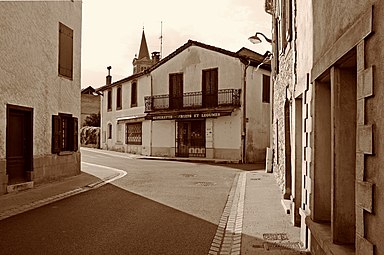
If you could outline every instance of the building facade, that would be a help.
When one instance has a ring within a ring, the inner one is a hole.
[[[150,145],[149,136],[144,134],[150,134],[150,121],[145,120],[145,110],[144,97],[150,95],[151,77],[144,71],[102,87],[97,90],[102,93],[101,108],[101,147],[102,149],[119,151],[129,153],[145,155],[150,155]]]
[[[94,88],[91,86],[88,87],[81,90],[81,120],[80,118],[81,127],[83,127],[85,123],[85,119],[90,116],[93,115],[99,115],[100,113],[100,94],[96,93]]]
[[[384,227],[382,188],[384,182],[384,178],[380,173],[379,166],[383,161],[380,127],[382,118],[381,109],[383,92],[378,83],[382,78],[384,67],[382,63],[383,55],[383,21],[384,4],[380,1],[351,1],[347,3],[330,1],[298,1],[287,1],[290,5],[294,33],[293,42],[296,52],[291,62],[293,72],[293,95],[289,113],[290,121],[291,180],[292,196],[301,197],[297,215],[296,199],[292,201],[293,222],[301,226],[301,235],[304,245],[314,254],[384,254],[384,247],[380,241]],[[282,1],[265,1],[274,17],[278,16],[277,7]],[[298,180],[301,175],[301,188],[293,182]],[[287,179],[282,178],[283,186],[287,186]],[[280,85],[275,81],[275,89]],[[279,171],[278,167],[273,171]]]
[[[263,162],[269,141],[269,131],[270,73],[268,64],[258,66],[264,60],[262,56],[257,54],[258,58],[253,59],[242,55],[190,40],[185,44],[153,67],[151,71],[152,81],[152,96],[146,98],[146,105],[147,119],[152,120],[152,155],[156,156],[185,157],[199,157],[215,159],[225,159],[240,162]]]
[[[80,153],[78,149],[78,119],[80,115],[80,72],[81,50],[81,25],[82,5],[81,1],[73,1],[38,2],[0,2],[0,11],[2,18],[0,22],[0,53],[2,57],[0,72],[1,79],[0,84],[0,190],[1,194],[27,186],[80,173]]]
[[[116,150],[145,155],[173,157],[193,157],[232,160],[238,162],[265,162],[266,147],[269,143],[269,116],[271,96],[270,91],[270,63],[263,63],[265,57],[246,49],[242,49],[235,53],[190,40],[165,58],[158,62],[157,54],[152,54],[152,66],[121,80],[102,87],[97,91],[102,91],[104,95],[102,101],[102,148]],[[139,52],[149,52],[141,47],[146,48],[144,32]],[[137,100],[132,104],[133,94]],[[141,64],[135,59],[133,64]]]

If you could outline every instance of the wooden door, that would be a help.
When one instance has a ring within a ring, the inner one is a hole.
[[[32,159],[32,113],[31,109],[24,109],[17,107],[7,105],[7,112],[6,157],[6,165],[8,177],[8,184],[12,184],[24,182],[27,180],[27,171],[31,171]]]

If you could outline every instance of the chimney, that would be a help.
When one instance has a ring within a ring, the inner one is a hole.
[[[106,77],[106,85],[110,85],[112,81],[112,76],[110,74],[111,66],[109,66],[107,67],[108,71],[108,75]]]
[[[160,61],[160,52],[154,51],[156,52],[152,52],[152,60],[153,64],[155,64]]]

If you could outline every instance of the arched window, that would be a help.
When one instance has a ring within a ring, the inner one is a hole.
[[[122,108],[122,95],[121,91],[122,89],[123,88],[119,87],[117,89],[117,96],[116,100],[117,104],[116,105],[116,109],[119,110]]]
[[[108,139],[112,139],[112,125],[110,122],[108,125]]]
[[[107,110],[110,111],[112,110],[112,91],[110,90],[108,90],[107,95]]]
[[[131,88],[131,107],[136,107],[137,105],[137,83],[135,80],[133,83],[132,81]]]

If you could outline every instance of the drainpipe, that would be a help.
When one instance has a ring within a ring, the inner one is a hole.
[[[150,120],[150,141],[149,156],[152,156],[152,142],[153,130],[152,132],[153,128],[153,120]],[[153,77],[150,73],[151,81],[151,86],[150,84],[151,94],[149,95],[153,96]]]
[[[242,125],[241,143],[242,149],[242,163],[245,163],[246,159],[246,125],[247,121],[246,106],[246,82],[247,74],[246,76],[247,68],[248,68],[250,64],[250,60],[248,58],[247,62],[248,61],[245,65],[243,77],[243,92],[242,90],[243,97],[243,105],[242,110],[243,108]]]

